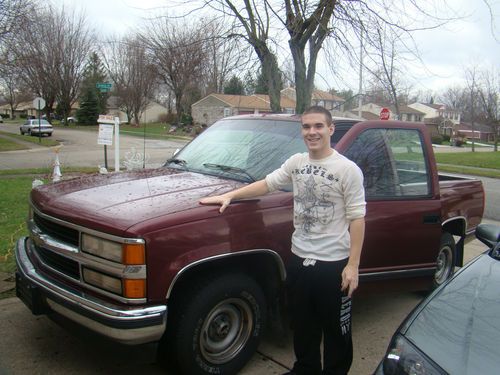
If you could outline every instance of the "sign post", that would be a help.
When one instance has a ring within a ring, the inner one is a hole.
[[[390,118],[391,113],[389,109],[384,107],[384,108],[381,109],[380,114],[380,120],[389,120]]]
[[[115,142],[115,171],[119,171],[119,122],[120,124],[119,118],[111,115],[99,115],[98,121],[99,125],[98,144],[104,144],[105,168],[108,169],[107,156],[107,145],[112,145],[113,135],[113,126],[114,124]]]
[[[41,143],[41,109],[45,108],[46,103],[44,99],[40,97],[38,97],[33,100],[33,107],[38,109],[38,124],[39,130],[38,134],[39,138],[39,143]]]

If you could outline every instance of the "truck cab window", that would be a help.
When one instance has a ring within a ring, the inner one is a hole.
[[[426,161],[419,132],[415,130],[405,129],[368,129],[359,135],[344,155],[353,161],[362,169],[364,176],[365,190],[367,199],[374,198],[395,199],[403,197],[415,197],[428,196],[430,191],[430,180]]]

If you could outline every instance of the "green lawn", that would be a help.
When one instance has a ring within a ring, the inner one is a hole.
[[[25,146],[6,138],[0,137],[0,151],[7,151],[22,150],[27,149],[29,148]]]
[[[179,138],[192,137],[191,133],[179,128],[173,132],[170,132],[171,125],[162,123],[148,123],[137,126],[127,124],[120,124],[120,133],[142,137],[151,138],[166,139],[173,138],[171,139]],[[70,124],[67,126],[59,124],[56,121],[52,126],[57,127],[98,132],[98,125],[86,125]]]
[[[51,147],[59,145],[59,142],[52,138],[44,136],[39,139],[39,137],[33,136],[23,135],[0,131],[1,135],[9,138],[4,145],[0,144],[0,151],[10,151],[8,148],[13,146],[8,146],[8,144],[16,143],[15,140],[19,140],[32,143],[37,144],[48,147]],[[22,149],[26,149],[28,147],[22,146],[21,150]],[[6,147],[6,149],[2,147]]]
[[[15,178],[4,178],[0,179],[0,200],[2,203],[0,207],[0,270],[4,272],[13,272],[15,268],[14,251],[15,244],[18,238],[28,233],[25,222],[28,214],[28,199],[34,177],[17,177]]]
[[[446,153],[435,153],[436,161],[438,163],[446,164],[450,164],[458,166],[468,166],[472,167],[481,168],[500,169],[500,152],[468,152]]]

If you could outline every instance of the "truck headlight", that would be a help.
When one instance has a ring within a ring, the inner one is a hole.
[[[85,282],[89,284],[111,292],[122,296],[122,281],[118,278],[113,277],[87,268],[83,268],[83,278]]]
[[[145,247],[144,243],[121,243],[101,238],[84,233],[82,235],[81,251],[119,263],[130,265],[136,265],[145,264]]]
[[[411,375],[415,374],[438,375],[444,374],[445,372],[422,352],[401,335],[397,335],[391,342],[383,362],[383,375]]]

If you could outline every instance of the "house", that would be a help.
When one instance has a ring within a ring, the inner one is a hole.
[[[457,135],[472,140],[486,142],[494,142],[494,129],[490,126],[483,124],[475,122],[473,125],[470,123],[461,122],[461,123],[455,125],[453,129],[453,135]],[[500,132],[500,129],[497,130]]]
[[[424,119],[438,118],[442,120],[443,124],[441,127],[452,127],[451,124],[455,125],[460,124],[461,118],[460,120],[461,115],[460,111],[447,108],[445,105],[441,104],[420,103],[416,102],[408,106],[425,113]],[[441,134],[446,134],[445,130]]]
[[[11,110],[10,104],[5,104],[0,107],[0,115],[10,118],[15,117],[26,116],[24,117],[31,116],[38,116],[37,110],[33,106],[33,101],[25,101],[25,102],[18,103],[12,115]]]
[[[169,112],[168,108],[164,106],[157,102],[151,101],[146,108],[142,114],[139,119],[140,123],[145,123],[160,122],[160,116],[165,115]],[[119,105],[120,101],[119,97],[115,96],[108,97],[107,106],[107,114],[112,115],[119,118],[121,123],[127,123],[132,119],[128,119],[126,112],[121,109],[123,108]]]
[[[314,89],[311,95],[311,105],[315,105],[323,107],[331,111],[344,112],[344,106],[345,100],[342,98],[325,91]],[[296,90],[292,87],[288,87],[288,88],[281,90],[281,95],[292,99],[295,103],[296,99]]]
[[[390,111],[390,120],[396,120],[397,118],[395,106],[391,105],[386,105],[374,103],[367,103],[361,106],[362,116],[365,119],[379,119],[382,108],[388,108]],[[422,122],[424,117],[425,113],[405,105],[400,105],[399,108],[400,116],[399,120],[403,121],[416,122]],[[359,112],[359,107],[352,109],[352,113],[357,115]],[[372,118],[374,114],[376,117]]]
[[[13,116],[17,117],[38,117],[38,108],[33,107],[33,101],[25,101],[18,104],[14,110]],[[0,115],[12,118],[11,113],[11,109],[9,104],[5,104],[0,107]],[[74,115],[79,107],[79,105],[76,101],[71,108],[70,115]],[[45,113],[45,109],[41,109],[41,115],[43,116]],[[53,104],[53,111],[57,106],[57,102]]]
[[[249,95],[251,96],[218,94],[213,93],[192,104],[191,111],[194,123],[204,124],[209,126],[221,118],[241,114],[267,113],[271,112],[269,95]],[[289,98],[282,96],[280,105],[283,112],[293,114],[295,110],[295,102]]]

